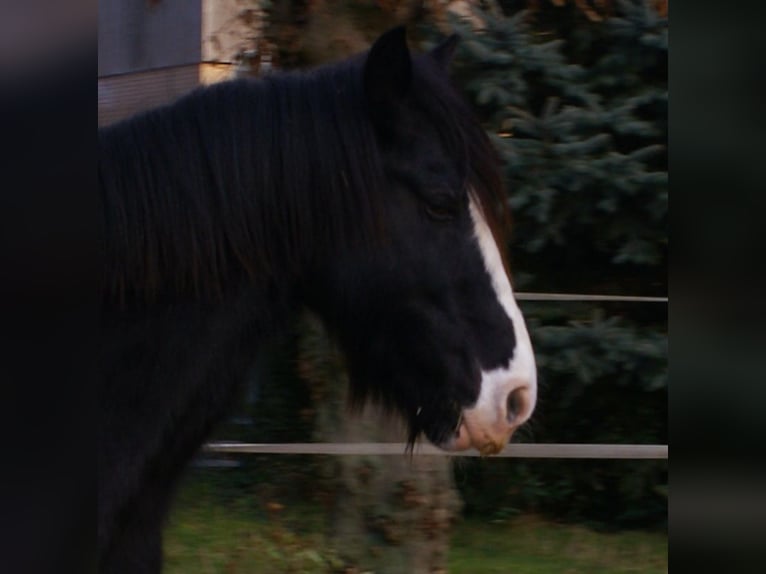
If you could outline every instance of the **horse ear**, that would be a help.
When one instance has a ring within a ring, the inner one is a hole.
[[[398,26],[385,33],[374,43],[369,52],[364,67],[364,89],[373,114],[377,115],[392,111],[408,92],[412,82],[412,62],[406,39],[405,26]]]
[[[455,51],[460,39],[460,35],[453,33],[447,38],[434,48],[431,50],[430,55],[442,69],[446,72],[448,69],[454,56]]]

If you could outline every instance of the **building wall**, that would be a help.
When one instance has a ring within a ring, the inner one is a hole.
[[[102,126],[110,124],[142,111],[171,102],[199,85],[199,64],[137,72],[104,78],[98,80],[98,125]]]
[[[143,1],[99,0],[98,55],[98,125],[103,126],[125,118],[144,110],[171,102],[199,85],[199,64],[201,57],[202,0],[147,0]]]
[[[202,23],[202,0],[147,0],[143,1],[99,0],[98,29],[99,77],[167,67],[200,63],[202,59],[201,45]]]
[[[253,27],[241,18],[243,11],[248,9],[248,4],[239,0],[145,0],[141,2],[120,0],[99,0],[98,126],[107,125],[147,109],[169,103],[198,86],[228,79],[236,72],[236,66],[232,63],[236,53],[250,46]]]

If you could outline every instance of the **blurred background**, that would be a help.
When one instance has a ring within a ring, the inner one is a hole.
[[[368,0],[149,0],[131,3],[99,0],[98,123],[104,125],[174,99],[200,85],[322,64],[366,49],[379,34],[396,24],[407,24],[410,46],[424,51],[453,31],[462,36],[452,69],[454,82],[473,106],[503,160],[513,227],[508,250],[517,292],[605,295],[616,299],[520,301],[538,358],[540,397],[534,420],[514,436],[515,443],[668,444],[667,272],[668,252],[668,0]],[[422,456],[238,455],[202,452],[187,475],[165,535],[167,573],[355,572],[667,572],[667,460],[489,459]],[[246,384],[236,411],[211,440],[255,442],[400,442],[403,436],[398,424],[370,408],[354,417],[347,412],[343,360],[315,317],[305,316],[264,354]],[[618,296],[655,298],[625,301]]]

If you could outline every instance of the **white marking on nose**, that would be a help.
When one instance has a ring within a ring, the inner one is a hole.
[[[529,418],[536,404],[537,390],[536,364],[530,338],[521,312],[513,295],[513,291],[493,235],[480,209],[471,197],[470,210],[476,236],[485,266],[500,304],[512,322],[516,341],[513,351],[513,355],[507,366],[482,373],[481,387],[476,405],[465,413],[471,418],[485,419],[487,423],[497,424],[496,418],[499,411],[505,412],[506,402],[510,393],[517,388],[526,388],[526,394],[523,411],[513,421],[514,428]]]

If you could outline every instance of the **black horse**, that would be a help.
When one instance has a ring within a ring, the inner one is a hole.
[[[307,72],[272,74],[257,80],[236,80],[200,89],[171,104],[99,131],[99,181],[106,269],[101,314],[98,528],[100,569],[104,572],[158,572],[161,568],[161,528],[179,474],[229,407],[260,345],[281,329],[296,310],[306,306],[322,317],[346,353],[355,401],[371,399],[401,412],[409,423],[411,443],[421,433],[444,450],[474,447],[486,455],[498,452],[533,411],[536,399],[536,369],[530,341],[500,253],[503,193],[495,154],[485,133],[449,83],[446,70],[457,40],[453,36],[428,54],[410,55],[403,27],[384,34],[366,54]]]

